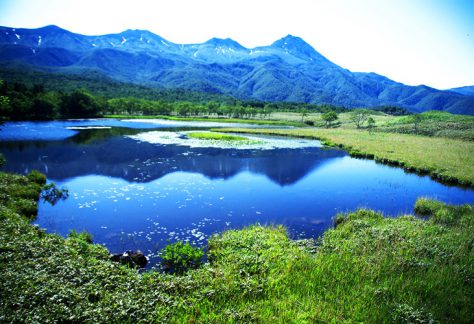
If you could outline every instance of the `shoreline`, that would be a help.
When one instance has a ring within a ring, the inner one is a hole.
[[[348,141],[343,138],[339,139],[335,136],[331,136],[325,129],[293,129],[289,130],[269,129],[255,129],[233,128],[217,128],[210,130],[218,132],[227,133],[251,134],[272,135],[319,140],[324,145],[331,147],[338,147],[348,152],[351,157],[369,159],[385,165],[400,167],[407,172],[415,173],[421,175],[428,175],[434,180],[446,185],[454,185],[471,189],[474,188],[474,176],[470,179],[458,177],[448,174],[443,174],[443,172],[435,168],[427,166],[418,166],[406,161],[399,159],[395,159],[385,156],[380,152],[374,152],[353,144],[348,144]],[[436,141],[436,138],[413,135],[400,134],[382,133],[384,137],[396,137],[417,138],[430,141]],[[336,130],[336,132],[344,132],[351,135],[363,134],[361,130]],[[456,141],[470,146],[474,151],[474,143],[470,143],[451,139],[440,139],[452,142]],[[474,165],[474,153],[472,156],[472,165]],[[297,133],[302,131],[306,133]]]

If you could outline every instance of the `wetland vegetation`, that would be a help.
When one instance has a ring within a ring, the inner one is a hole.
[[[191,132],[187,134],[188,139],[189,138],[200,139],[208,140],[223,141],[248,141],[249,139],[245,137],[226,134],[217,133],[213,132]]]
[[[306,322],[324,321],[375,322],[472,322],[474,258],[472,243],[474,212],[472,205],[452,206],[427,199],[417,201],[415,210],[428,217],[423,219],[408,215],[396,218],[386,218],[380,213],[363,209],[340,215],[337,228],[328,230],[319,240],[290,240],[284,227],[251,226],[240,230],[230,230],[210,238],[207,248],[208,261],[196,269],[173,275],[159,272],[140,273],[134,269],[109,261],[109,253],[103,246],[90,244],[88,236],[75,233],[67,238],[47,233],[29,223],[45,179],[38,175],[23,176],[0,173],[0,195],[2,202],[0,209],[0,252],[1,284],[0,319],[5,322],[32,321],[51,322],[55,321],[94,322],[123,321],[173,322],[188,321],[211,322],[289,321]]]

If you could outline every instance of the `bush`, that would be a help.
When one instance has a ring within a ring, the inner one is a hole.
[[[32,170],[27,176],[27,178],[31,181],[40,185],[44,185],[46,182],[46,176],[38,171],[36,170]]]
[[[340,225],[344,223],[346,220],[346,215],[339,213],[334,217],[333,222],[334,228],[336,228]]]
[[[191,246],[188,242],[184,243],[179,241],[175,243],[168,245],[161,251],[162,255],[161,256],[163,260],[164,268],[178,274],[184,273],[190,269],[194,269],[199,267],[201,265],[204,254],[202,250],[199,248]]]
[[[426,216],[433,216],[436,212],[437,211],[444,206],[444,204],[438,200],[426,198],[427,197],[420,197],[422,198],[418,198],[415,204],[414,210],[417,215]]]
[[[69,239],[79,240],[89,244],[93,242],[93,239],[92,234],[89,233],[85,231],[79,233],[75,230],[71,230],[68,236]]]

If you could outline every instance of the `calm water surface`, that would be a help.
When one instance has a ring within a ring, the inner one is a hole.
[[[25,173],[35,169],[47,174],[48,180],[69,189],[70,197],[54,206],[41,202],[38,217],[35,222],[49,231],[65,235],[72,229],[89,231],[93,236],[95,242],[104,244],[113,252],[122,252],[129,249],[141,249],[155,262],[156,252],[171,241],[183,240],[204,246],[209,235],[231,228],[240,228],[252,224],[284,224],[292,237],[315,237],[331,226],[334,214],[364,207],[379,210],[390,216],[411,213],[417,197],[428,196],[456,204],[474,202],[473,190],[442,185],[428,178],[406,173],[400,169],[377,164],[373,161],[350,158],[343,150],[322,148],[319,142],[293,139],[279,139],[278,144],[252,149],[240,149],[187,145],[184,137],[181,143],[163,144],[140,140],[144,133],[167,131],[171,134],[181,134],[179,127],[200,125],[166,122],[132,122],[113,120],[95,120],[37,123],[6,123],[0,132],[0,151],[7,159],[6,171]],[[271,140],[262,136],[263,141]]]

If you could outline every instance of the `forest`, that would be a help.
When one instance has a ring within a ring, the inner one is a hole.
[[[102,89],[98,94],[84,87],[75,89],[64,87],[71,90],[54,90],[48,89],[42,84],[36,83],[29,85],[25,83],[1,81],[0,86],[0,115],[3,120],[49,120],[69,118],[83,118],[100,117],[106,115],[126,115],[204,117],[237,118],[246,119],[257,118],[264,119],[270,117],[272,112],[277,111],[299,112],[303,114],[308,112],[321,113],[332,111],[339,113],[348,111],[348,109],[325,104],[314,104],[283,102],[264,102],[252,100],[240,100],[222,96],[216,96],[209,101],[206,94],[199,96],[191,91],[176,89],[169,90],[155,89],[155,95],[151,96],[152,90],[148,88],[141,88],[134,85],[128,85],[128,89],[134,90],[123,92],[134,96],[120,97],[115,91]],[[373,109],[393,115],[401,115],[410,114],[407,110],[397,107],[378,107]],[[180,96],[171,95],[179,92]]]

